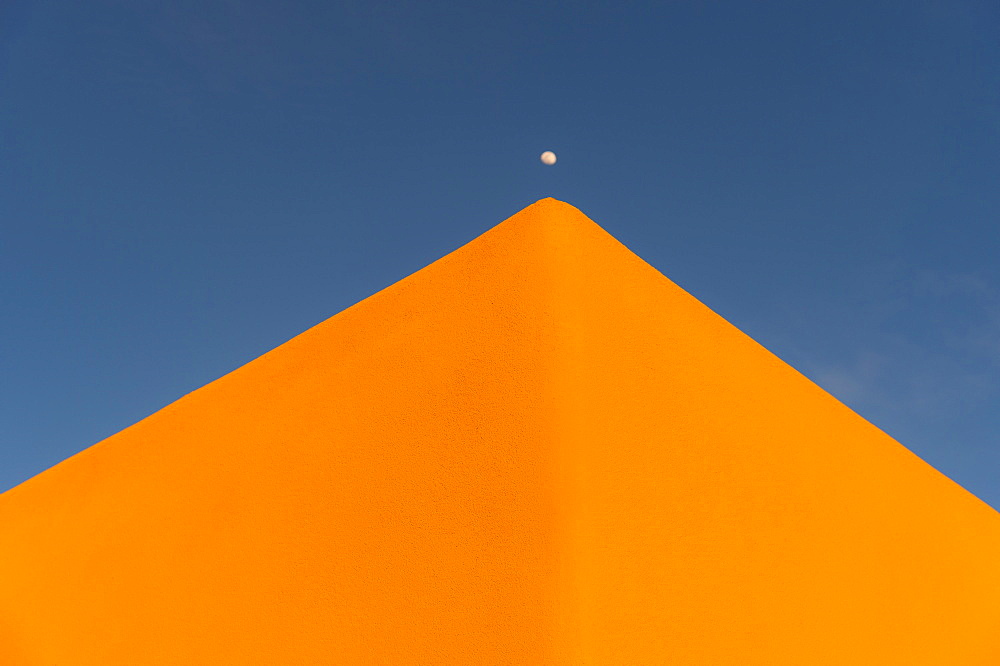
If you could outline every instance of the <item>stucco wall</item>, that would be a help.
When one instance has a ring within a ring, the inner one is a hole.
[[[548,198],[533,205],[466,246],[0,497],[0,664],[140,664],[1000,664],[1000,516],[718,317],[569,206]]]

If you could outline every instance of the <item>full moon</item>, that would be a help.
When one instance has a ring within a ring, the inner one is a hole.
[[[543,164],[548,165],[554,165],[557,160],[556,154],[551,151],[546,151],[541,154],[540,159]]]

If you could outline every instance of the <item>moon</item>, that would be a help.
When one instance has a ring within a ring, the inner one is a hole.
[[[551,151],[545,151],[540,155],[540,159],[543,164],[548,165],[554,165],[557,160],[555,153]]]

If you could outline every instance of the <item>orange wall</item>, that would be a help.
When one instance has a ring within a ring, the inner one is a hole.
[[[942,476],[689,296],[568,205],[546,198],[450,255],[0,497],[0,664],[710,664],[1000,664],[1000,515]]]

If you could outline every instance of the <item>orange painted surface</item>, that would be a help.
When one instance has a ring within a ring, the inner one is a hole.
[[[140,422],[0,496],[0,664],[101,666],[147,664],[572,664],[615,665],[1000,664],[1000,515],[933,469],[720,318],[630,252],[571,206],[546,198],[467,245]]]

